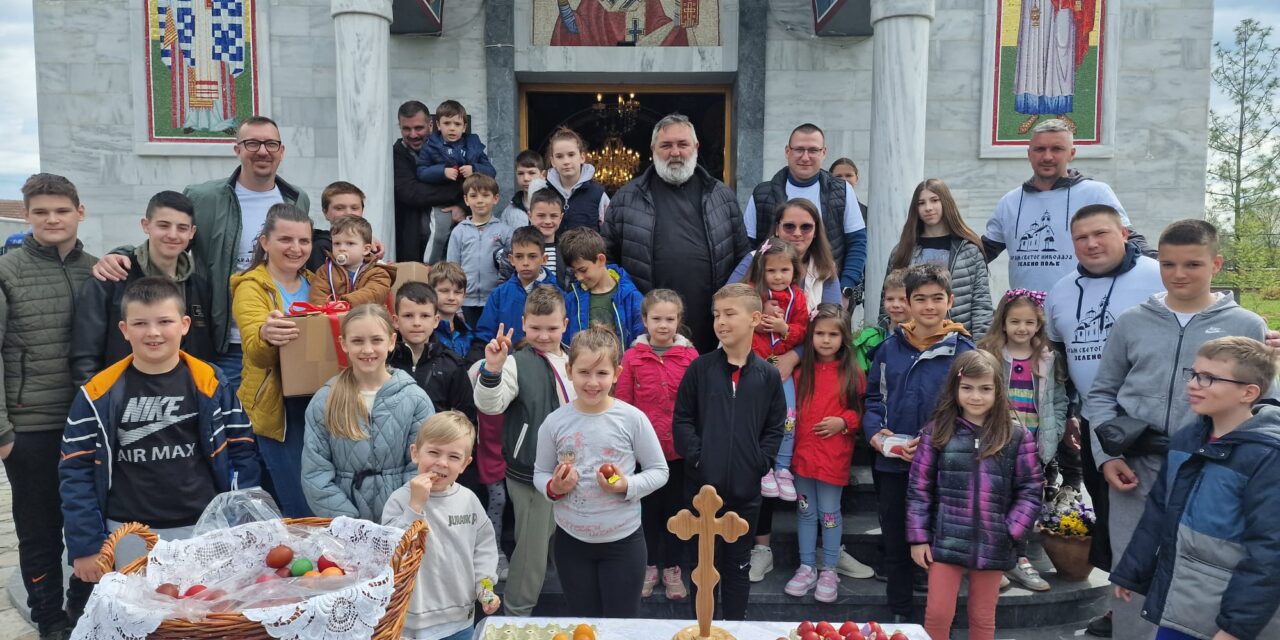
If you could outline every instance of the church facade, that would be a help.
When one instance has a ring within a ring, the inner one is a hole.
[[[693,110],[705,165],[735,188],[744,203],[752,187],[786,165],[783,150],[791,128],[808,121],[826,130],[827,160],[851,157],[863,171],[858,196],[871,205],[870,220],[872,255],[887,256],[904,220],[912,187],[926,176],[947,181],[971,225],[980,232],[1000,196],[1031,176],[1024,154],[1027,132],[1037,120],[1063,116],[1077,128],[1078,170],[1112,185],[1137,228],[1151,237],[1172,220],[1203,215],[1213,0],[405,0],[61,0],[35,3],[41,169],[66,175],[80,187],[89,215],[82,234],[93,252],[138,240],[136,221],[152,193],[231,174],[234,124],[256,111],[279,121],[286,151],[279,175],[308,191],[317,210],[320,190],[332,180],[349,179],[369,192],[368,212],[380,234],[390,234],[390,145],[397,136],[394,107],[417,98],[431,108],[449,98],[466,106],[472,129],[486,142],[506,195],[513,189],[512,158],[524,147],[536,148],[555,125],[583,127],[592,146],[609,139],[647,160],[648,131],[664,109]],[[1066,238],[1028,238],[1027,242],[1068,242]]]

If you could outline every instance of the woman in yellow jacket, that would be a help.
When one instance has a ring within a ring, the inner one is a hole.
[[[243,352],[243,372],[238,397],[258,436],[259,451],[270,476],[273,495],[285,517],[306,517],[312,514],[301,489],[301,462],[305,425],[305,411],[310,397],[284,398],[280,374],[279,348],[300,336],[296,323],[285,316],[292,302],[306,302],[309,294],[308,273],[304,266],[311,252],[312,224],[307,212],[283,202],[270,207],[248,269],[231,276],[232,312],[240,333]]]

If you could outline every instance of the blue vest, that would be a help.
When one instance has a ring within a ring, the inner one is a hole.
[[[586,227],[598,232],[600,231],[599,219],[600,209],[600,199],[606,195],[604,187],[594,180],[590,180],[577,186],[572,192],[565,205],[563,221],[559,229],[559,234],[577,227]]]

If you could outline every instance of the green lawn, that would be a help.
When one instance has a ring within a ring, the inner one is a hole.
[[[1255,292],[1242,292],[1240,304],[1246,308],[1251,310],[1260,315],[1266,320],[1271,329],[1280,330],[1280,300],[1264,300]]]

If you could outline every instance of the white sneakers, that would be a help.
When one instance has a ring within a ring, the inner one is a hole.
[[[772,571],[774,567],[772,550],[769,546],[763,545],[754,545],[751,551],[750,561],[749,578],[750,582],[754,583],[761,582],[768,573]]]

